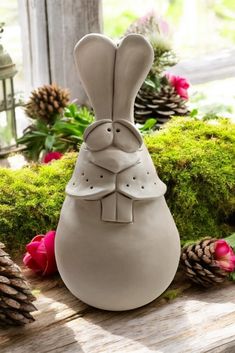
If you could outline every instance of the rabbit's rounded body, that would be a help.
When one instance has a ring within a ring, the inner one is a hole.
[[[170,284],[176,272],[180,254],[180,243],[177,229],[163,197],[150,201],[133,201],[133,211],[135,219],[133,223],[121,223],[103,222],[100,218],[100,202],[80,200],[67,195],[62,210],[61,217],[56,236],[56,258],[59,271],[68,289],[76,296],[88,304],[105,310],[128,310],[144,305],[158,297]]]
[[[109,310],[127,310],[141,306],[155,299],[168,287],[176,272],[180,255],[180,244],[178,232],[164,198],[166,186],[158,177],[154,165],[138,130],[134,125],[133,112],[134,99],[151,66],[153,59],[153,50],[147,41],[140,35],[129,35],[117,46],[106,37],[96,34],[84,36],[75,48],[75,57],[81,80],[95,111],[96,121],[87,128],[84,134],[84,142],[81,147],[73,175],[66,188],[66,196],[56,234],[55,247],[56,260],[62,279],[73,294],[85,302],[96,307]]]

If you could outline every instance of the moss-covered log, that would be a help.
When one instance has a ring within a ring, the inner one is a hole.
[[[225,120],[212,123],[194,119],[176,118],[166,125],[164,129],[146,137],[145,140],[160,177],[168,186],[166,197],[169,206],[176,222],[183,242],[205,236],[215,236],[219,237],[229,234],[232,228],[235,214],[235,124]],[[15,171],[0,168],[0,240],[6,243],[9,248],[16,249],[20,248],[36,234],[42,234],[51,229],[56,228],[64,196],[64,189],[72,173],[77,154],[67,154],[63,159],[54,162],[50,165],[34,165]]]

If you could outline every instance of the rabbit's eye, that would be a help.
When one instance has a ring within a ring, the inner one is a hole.
[[[137,151],[140,147],[142,143],[141,138],[138,132],[133,125],[125,121],[124,120],[122,124],[121,120],[120,122],[115,122],[114,145],[126,152],[130,152],[129,153]]]
[[[84,136],[84,140],[88,148],[89,149],[93,151],[98,151],[106,148],[111,144],[113,140],[112,123],[113,122],[102,121],[98,121],[92,125],[88,127],[87,132]]]

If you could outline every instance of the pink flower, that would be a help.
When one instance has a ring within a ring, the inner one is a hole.
[[[182,98],[187,100],[188,98],[188,91],[187,91],[190,85],[188,81],[184,78],[179,76],[176,76],[170,73],[166,73],[166,76],[170,83],[175,89],[178,95],[182,97]]]
[[[58,152],[54,151],[56,152],[49,152],[44,156],[43,161],[44,163],[48,163],[52,161],[52,160],[56,160],[60,159],[63,155],[62,153]]]
[[[56,232],[51,230],[44,235],[38,235],[33,238],[31,242],[26,245],[26,249],[27,251],[23,259],[24,264],[35,272],[44,275],[49,275],[57,272],[57,268],[55,258],[54,245],[54,241]]]
[[[169,36],[170,32],[169,24],[162,18],[159,18],[158,21],[159,30],[161,34],[165,36]]]
[[[235,268],[235,255],[232,248],[229,245],[225,240],[222,239],[215,242],[215,249],[214,258],[219,266],[221,268],[226,271],[231,272],[233,272]]]

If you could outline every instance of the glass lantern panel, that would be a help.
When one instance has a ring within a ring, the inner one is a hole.
[[[1,81],[0,90],[0,111],[2,111],[13,107],[14,105],[14,94],[13,87],[12,78],[6,78],[8,79],[4,79]]]
[[[5,103],[4,98],[6,95],[5,90],[6,92],[6,85],[5,80],[1,80],[0,83],[0,111],[3,111],[5,108]]]
[[[7,109],[9,109],[13,107],[13,97],[14,99],[13,94],[14,94],[12,90],[11,79],[12,78],[9,78],[5,80],[6,82],[6,97],[7,105]]]
[[[0,112],[0,150],[4,148],[11,147],[9,146],[15,145],[16,141],[14,136],[14,132],[12,128],[14,116],[14,114],[12,110],[8,110],[6,111]]]

